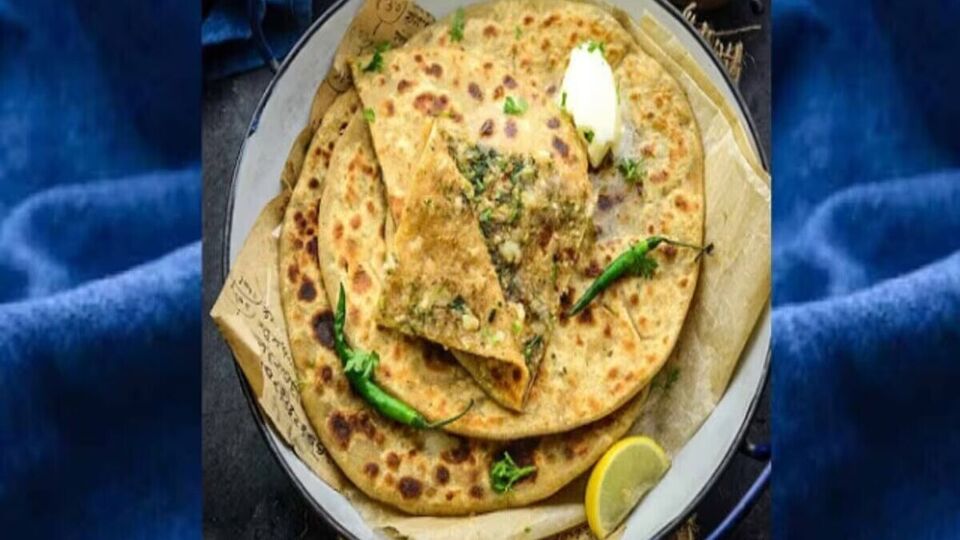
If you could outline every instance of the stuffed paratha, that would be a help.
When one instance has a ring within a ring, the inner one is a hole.
[[[644,394],[599,422],[563,434],[504,443],[461,438],[438,431],[420,431],[383,418],[352,392],[333,348],[332,309],[325,295],[315,290],[323,281],[316,254],[318,234],[313,222],[321,196],[359,185],[348,178],[369,177],[371,186],[379,186],[378,171],[364,121],[351,94],[344,95],[331,106],[310,146],[310,153],[321,158],[307,161],[291,196],[280,236],[281,295],[293,358],[301,383],[301,401],[314,429],[339,468],[363,493],[412,514],[458,515],[529,504],[549,496],[587,469],[613,442],[622,437],[642,409]],[[536,465],[536,473],[519,481],[506,494],[497,494],[490,486],[490,465],[507,451],[520,466]],[[360,203],[356,208],[361,223],[346,228],[367,229],[374,235],[383,223],[383,193],[379,192],[379,210]],[[344,262],[349,266],[349,289],[354,291],[372,277],[363,267]],[[359,313],[348,310],[348,329],[357,326]],[[382,366],[376,373],[381,382],[389,377]],[[332,158],[325,153],[335,140]],[[358,192],[336,195],[351,198]]]
[[[530,372],[522,355],[517,329],[520,322],[508,306],[479,224],[478,212],[469,201],[475,189],[460,173],[448,149],[448,138],[437,122],[413,174],[402,218],[393,237],[379,309],[379,319],[385,325],[413,336],[419,336],[458,352],[459,361],[489,395],[507,407],[520,409],[530,381]]]
[[[562,120],[562,111],[545,92],[523,79],[497,57],[440,47],[404,48],[383,54],[384,69],[375,73],[356,68],[354,74],[358,91],[375,119],[369,126],[382,170],[392,217],[403,228],[403,210],[409,205],[422,212],[421,201],[405,201],[434,121],[442,121],[451,157],[471,187],[461,191],[464,203],[473,208],[507,305],[482,315],[508,318],[515,331],[505,334],[495,332],[483,337],[483,342],[516,344],[515,350],[523,355],[519,376],[512,382],[511,369],[480,373],[479,382],[499,401],[517,410],[539,364],[555,324],[561,294],[589,227],[590,189],[584,151],[574,143],[576,134],[571,124]],[[397,289],[391,286],[384,289],[382,305],[395,311],[380,319],[383,324],[435,340],[437,332],[429,332],[429,321],[413,329],[396,318],[434,312],[421,306],[430,300],[431,288],[423,292],[423,297],[397,311]],[[451,339],[438,342],[452,349],[472,374],[478,374],[474,367],[485,362],[459,354],[483,355],[480,347],[461,349]],[[429,229],[416,232],[425,243],[446,240]],[[403,292],[409,292],[414,284],[401,282]],[[499,392],[506,382],[508,389],[520,391]]]
[[[597,204],[593,219],[596,243],[592,254],[581,266],[580,283],[569,290],[565,298],[576,299],[602,267],[633,243],[653,234],[662,234],[694,244],[702,244],[704,219],[703,152],[699,130],[684,92],[670,74],[639,47],[611,10],[597,3],[566,0],[500,0],[466,7],[464,38],[458,43],[449,42],[450,18],[439,21],[414,37],[410,46],[436,44],[490,52],[508,51],[521,73],[548,89],[559,88],[570,49],[580,43],[600,43],[606,60],[614,67],[623,133],[608,165],[589,171]],[[654,254],[660,268],[653,281],[637,278],[625,280],[605,293],[606,298],[624,305],[632,323],[643,342],[643,359],[656,374],[672,349],[690,303],[700,269],[695,252],[668,248]],[[638,162],[638,181],[627,181],[618,166],[625,157]]]
[[[642,179],[630,183],[610,164],[590,174],[597,205],[593,216],[594,246],[584,249],[570,283],[561,293],[561,300],[572,302],[616,255],[649,235],[660,234],[698,245],[703,238],[703,159],[697,127],[683,91],[660,65],[640,51],[612,16],[597,6],[561,1],[527,3],[502,1],[467,10],[463,41],[449,43],[449,21],[442,21],[413,40],[419,45],[502,53],[526,76],[547,93],[560,83],[565,55],[581,40],[604,40],[607,59],[614,68],[621,95],[620,106],[624,131],[614,158],[629,157],[642,164]],[[652,279],[630,278],[620,280],[580,315],[570,320],[560,316],[522,414],[512,413],[486,398],[460,366],[431,360],[414,341],[401,341],[381,360],[392,376],[382,382],[389,390],[432,418],[452,416],[463,401],[450,401],[449,396],[476,398],[478,404],[470,415],[447,427],[454,432],[480,437],[506,439],[567,430],[610,414],[644,387],[662,366],[679,334],[696,282],[699,266],[693,252],[663,248],[653,254],[660,267]],[[382,261],[387,249],[385,235],[357,233],[341,243],[321,241],[321,261],[363,260],[367,271],[382,275]],[[351,308],[367,317],[371,332],[376,332],[374,309],[381,291],[370,289],[367,297],[353,295]],[[430,127],[423,118],[424,128],[397,126],[395,148],[410,144]],[[381,122],[391,105],[363,93],[364,81],[358,81],[364,105],[377,110],[376,124]],[[355,201],[329,200],[328,213],[346,223]],[[438,62],[424,63],[428,69],[435,63],[447,74],[455,71]],[[497,86],[479,88],[481,95],[492,96]],[[380,87],[379,76],[372,78],[371,88]],[[386,75],[395,70],[387,56]],[[393,181],[400,184],[404,176],[398,173]],[[507,32],[519,24],[521,33]],[[428,107],[421,116],[433,118]],[[574,131],[565,118],[564,129]],[[391,188],[384,169],[387,193]],[[578,148],[575,139],[568,146]]]

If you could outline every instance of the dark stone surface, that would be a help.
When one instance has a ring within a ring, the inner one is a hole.
[[[213,539],[304,538],[334,538],[333,530],[311,509],[274,458],[253,421],[228,349],[210,318],[205,316],[203,334],[203,402],[204,536]],[[203,214],[204,314],[208,313],[222,285],[222,239],[228,189],[240,145],[252,113],[272,75],[263,69],[206,85],[203,96]],[[720,30],[761,23],[764,30],[743,35],[747,58],[739,86],[755,121],[768,156],[770,143],[769,6],[758,16],[752,11],[748,0],[732,0],[728,6],[701,15]],[[748,458],[737,456],[696,510],[698,524],[702,531],[711,531],[754,480],[762,467]],[[767,492],[733,534],[733,538],[760,539],[770,536],[770,498]],[[769,394],[767,390],[747,435],[756,441],[769,441]]]
[[[328,538],[332,536],[329,526],[310,508],[273,457],[253,420],[228,348],[210,318],[205,315],[203,331],[203,384],[202,407],[203,435],[204,537],[212,539],[303,538]],[[203,216],[204,314],[209,313],[222,285],[222,237],[229,184],[242,139],[260,95],[272,76],[268,70],[261,70],[215,83],[204,89],[203,112]]]

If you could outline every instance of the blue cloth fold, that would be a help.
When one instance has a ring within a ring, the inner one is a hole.
[[[1,536],[12,538],[184,538],[200,537],[201,495],[200,434],[200,250],[199,105],[200,100],[199,9],[184,9],[181,1],[117,2],[106,0],[0,0],[0,227],[0,507]]]
[[[255,12],[254,18],[260,24],[269,47],[277,60],[281,61],[294,44],[306,30],[313,20],[313,0],[215,0],[202,22],[202,36],[204,63],[204,74],[207,79],[215,79],[249,70],[264,65],[264,60],[258,49],[251,26],[250,8]]]
[[[774,290],[773,409],[773,534],[779,538],[960,538],[960,391],[960,137],[955,136],[960,120],[960,71],[953,69],[959,52],[954,28],[960,17],[960,2],[919,3],[903,1],[837,2],[830,0],[777,0],[773,5]]]

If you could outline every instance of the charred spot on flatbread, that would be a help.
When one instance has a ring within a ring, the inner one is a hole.
[[[324,310],[314,314],[311,320],[312,333],[315,339],[324,347],[331,351],[335,350],[334,349],[333,313],[329,310]]]

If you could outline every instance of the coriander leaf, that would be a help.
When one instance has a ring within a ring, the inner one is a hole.
[[[519,219],[523,207],[521,198],[518,195],[514,200],[514,204],[509,218],[509,222],[512,223],[516,222],[517,219]]]
[[[594,138],[594,133],[593,131],[588,129],[583,132],[584,137],[588,143],[592,143]]]
[[[679,378],[680,372],[680,368],[676,367],[672,367],[669,371],[662,371],[651,384],[652,388],[659,389],[663,391],[667,391],[676,383]]]
[[[515,100],[512,96],[508,96],[505,101],[503,110],[505,114],[519,116],[526,112],[528,108],[528,104],[522,97]]]
[[[635,260],[631,269],[634,274],[642,277],[648,279],[652,278],[654,273],[658,266],[657,261],[645,254]]]
[[[664,391],[668,390],[676,383],[679,378],[680,372],[680,368],[674,367],[667,375],[666,380],[664,384]]]
[[[567,96],[567,92],[563,90],[561,97],[561,107],[564,108],[566,107]]]
[[[365,379],[370,379],[379,362],[378,353],[352,349],[346,342],[344,330],[346,319],[346,299],[343,285],[341,284],[339,290],[339,296],[333,322],[334,330],[334,343],[337,354],[344,362],[344,370],[346,374],[351,375],[356,374]]]
[[[618,169],[625,181],[632,184],[641,179],[643,170],[640,168],[641,162],[631,158],[621,158],[618,164]]]
[[[465,313],[465,308],[466,304],[465,300],[461,295],[457,295],[449,304],[449,308],[460,313]]]
[[[601,41],[592,40],[588,42],[588,46],[587,51],[591,53],[598,50],[605,55],[605,44]]]
[[[489,171],[494,168],[497,160],[497,156],[492,149],[488,152],[481,150],[477,146],[468,151],[466,159],[462,162],[458,161],[458,168],[463,175],[470,181],[474,188],[475,195],[483,193],[486,188],[486,177]]]
[[[520,39],[520,38],[522,35],[522,30],[520,26],[516,26],[515,31],[515,39]]]
[[[363,378],[368,379],[372,377],[373,372],[379,364],[379,355],[375,352],[369,352],[357,350],[350,351],[343,370],[347,373],[359,374]]]
[[[529,363],[534,354],[541,344],[542,342],[542,335],[535,335],[524,343],[523,353],[525,362]]]
[[[362,68],[362,72],[381,72],[383,67],[383,58],[382,53],[390,49],[390,42],[385,41],[376,45],[373,55],[370,61],[366,66]]]
[[[375,113],[373,109],[371,108],[365,108],[363,111],[363,115],[365,119],[368,123],[374,123],[375,121]]]
[[[521,468],[516,464],[508,453],[504,452],[504,457],[493,463],[490,472],[491,488],[498,493],[505,493],[519,480],[531,474],[537,470],[533,465]]]
[[[492,217],[492,208],[486,208],[480,213],[479,220],[484,223],[488,222]]]
[[[524,166],[523,162],[518,160],[514,162],[513,167],[510,172],[510,180],[512,184],[516,184],[519,180],[521,174],[524,170]]]
[[[464,36],[465,20],[465,13],[462,7],[457,9],[454,15],[449,33],[451,41],[456,42],[462,41]]]

